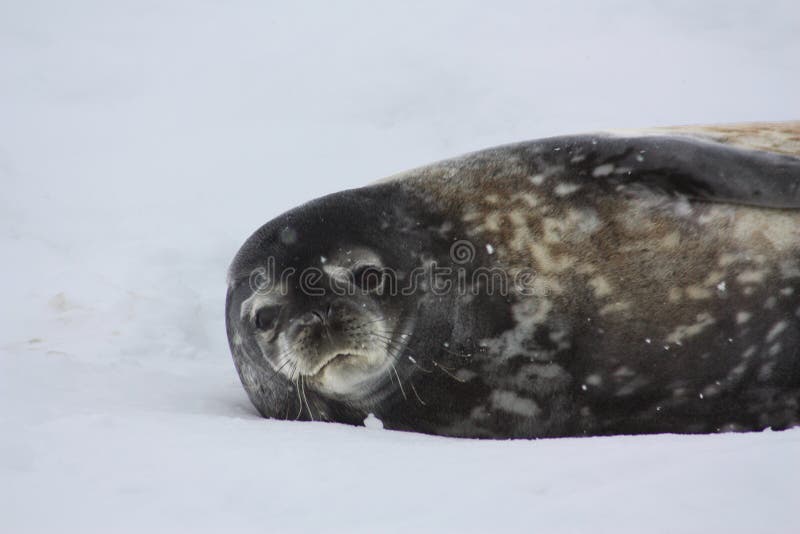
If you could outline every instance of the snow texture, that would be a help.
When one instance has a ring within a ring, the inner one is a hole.
[[[457,440],[328,424],[266,421],[258,417],[241,388],[228,351],[223,322],[226,267],[243,240],[262,223],[300,202],[445,157],[505,142],[605,128],[800,118],[800,4],[793,0],[770,2],[401,2],[271,3],[246,1],[26,2],[0,2],[0,245],[3,267],[0,282],[0,532],[287,532],[291,531],[624,532],[799,532],[800,431],[737,435],[628,437],[502,442]]]

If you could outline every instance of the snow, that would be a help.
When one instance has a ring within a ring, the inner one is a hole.
[[[375,429],[384,429],[382,421],[371,413],[370,412],[363,422],[366,428]]]
[[[800,431],[714,436],[661,436],[503,442],[457,440],[328,424],[266,421],[258,417],[238,383],[225,340],[223,317],[226,267],[245,237],[266,220],[312,197],[358,185],[434,160],[501,143],[594,129],[795,118],[800,117],[799,8],[795,2],[661,2],[494,3],[371,3],[265,4],[254,2],[65,2],[37,1],[0,3],[0,243],[3,267],[0,288],[0,532],[400,531],[406,530],[595,532],[797,532]]]

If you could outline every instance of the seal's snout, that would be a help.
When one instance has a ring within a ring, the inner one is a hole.
[[[298,318],[298,323],[303,327],[311,327],[315,325],[324,325],[326,321],[324,316],[321,312],[314,310],[315,311],[310,311],[303,314]]]
[[[289,319],[288,324],[287,334],[291,341],[302,337],[307,338],[313,341],[323,337],[327,333],[326,331],[330,326],[329,321],[318,311],[314,310],[300,313],[294,317]]]
[[[314,303],[299,310],[288,320],[288,336],[295,338],[302,335],[314,338],[324,337],[329,338],[340,334],[353,319],[353,313],[342,306],[328,302],[323,303]]]
[[[305,314],[301,317],[301,321],[305,324],[323,323],[324,321],[322,314],[316,311],[312,311]]]
[[[297,372],[300,376],[317,378],[312,384],[325,389],[341,390],[344,382],[357,382],[373,373],[375,365],[383,363],[386,358],[385,350],[378,350],[382,334],[369,328],[371,326],[380,326],[382,316],[363,303],[358,303],[346,298],[298,299],[287,307],[287,319],[283,331],[283,341],[280,350],[292,355],[294,363],[288,367],[290,373]],[[331,387],[333,382],[339,385]]]

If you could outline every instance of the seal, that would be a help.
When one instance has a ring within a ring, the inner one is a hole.
[[[485,438],[525,438],[656,433],[701,433],[789,428],[800,423],[800,122],[710,127],[691,127],[557,137],[493,148],[396,175],[372,185],[319,198],[281,215],[255,231],[238,252],[229,270],[226,315],[228,340],[243,386],[260,414],[269,418],[329,421],[359,425],[372,413],[386,428],[450,436]]]

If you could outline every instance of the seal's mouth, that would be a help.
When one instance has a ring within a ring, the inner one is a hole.
[[[324,394],[348,399],[349,401],[374,393],[375,386],[381,383],[392,363],[388,355],[379,351],[357,352],[337,351],[326,355],[312,372],[305,375],[307,379],[306,383]]]
[[[333,364],[341,363],[348,360],[351,360],[358,357],[356,354],[347,352],[348,353],[337,353],[324,364],[320,370],[325,368],[327,366]]]
[[[333,354],[322,361],[321,365],[312,374],[313,377],[319,375],[329,367],[337,366],[346,363],[353,363],[359,359],[359,354],[348,352],[339,352]]]

